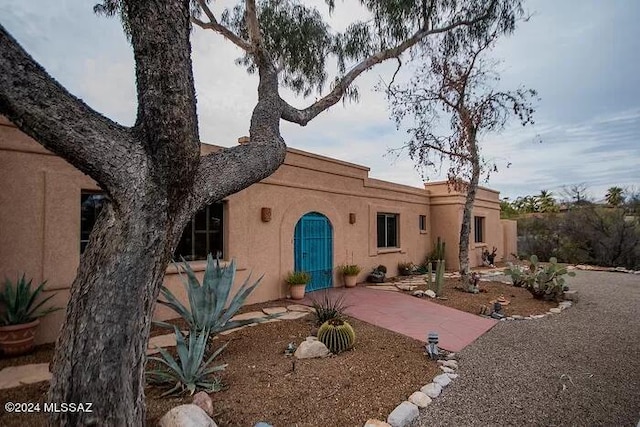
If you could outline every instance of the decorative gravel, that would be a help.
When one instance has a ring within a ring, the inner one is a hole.
[[[628,274],[578,271],[576,277],[569,278],[570,288],[579,291],[580,301],[568,310],[538,320],[525,322],[502,322],[457,355],[460,365],[460,377],[424,410],[414,427],[423,426],[517,425],[546,426],[577,425],[636,426],[640,417],[640,276]]]

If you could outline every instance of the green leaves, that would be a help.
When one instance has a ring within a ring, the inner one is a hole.
[[[41,300],[38,304],[34,303],[44,289],[46,281],[42,282],[35,290],[31,290],[32,280],[26,281],[24,273],[21,278],[17,279],[15,285],[8,279],[6,279],[3,291],[0,295],[0,303],[4,308],[0,321],[1,325],[12,325],[23,324],[31,322],[61,308],[52,307],[38,311],[42,306],[55,296],[55,293]]]

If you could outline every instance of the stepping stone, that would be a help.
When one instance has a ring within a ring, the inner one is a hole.
[[[454,373],[454,370],[448,367],[444,366],[440,366],[440,369],[445,373]]]
[[[248,320],[252,319],[263,318],[267,316],[265,313],[256,311],[252,311],[254,312],[249,312],[237,315],[232,317],[231,320],[232,321]]]
[[[272,315],[276,314],[285,313],[287,312],[287,308],[283,307],[269,307],[267,308],[263,308],[262,310],[264,314],[268,315]]]
[[[316,310],[312,307],[299,304],[293,304],[295,305],[290,305],[286,307],[288,311],[303,312],[313,312]]]
[[[233,332],[241,330],[245,328],[247,326],[241,326],[243,327],[234,328],[224,331],[220,332],[220,335],[227,335],[233,333]]]
[[[49,363],[41,363],[39,364],[33,364],[7,367],[1,370],[0,371],[0,389],[6,389],[23,385],[35,383],[43,381],[49,381],[51,378],[51,374],[49,371]]]
[[[396,287],[401,290],[406,291],[412,291],[416,289],[418,287],[414,285],[404,284],[397,284]]]
[[[176,339],[175,332],[171,334],[162,335],[151,337],[149,340],[146,353],[148,355],[159,353],[158,347],[166,348],[167,347],[176,347]]]
[[[279,321],[280,320],[296,320],[304,317],[311,313],[307,312],[301,312],[291,311],[293,312],[288,312],[282,315],[278,316]]]
[[[458,369],[458,366],[457,361],[452,359],[453,360],[438,360],[437,363],[442,366],[445,367],[453,369]]]
[[[396,286],[384,285],[371,285],[366,287],[369,288],[387,291],[400,292],[400,291]]]

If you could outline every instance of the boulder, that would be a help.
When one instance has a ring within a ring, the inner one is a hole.
[[[441,374],[433,378],[433,382],[440,385],[443,388],[450,384],[451,380],[447,374]]]
[[[564,291],[563,295],[563,299],[566,301],[570,301],[577,302],[578,300],[578,292],[574,290],[570,290],[568,291]]]
[[[421,388],[420,391],[426,395],[431,398],[435,398],[439,396],[442,390],[442,388],[439,384],[435,383],[429,383]]]
[[[549,309],[549,312],[555,314],[557,314],[561,312],[563,310],[560,308],[553,308]]]
[[[440,369],[445,373],[454,373],[454,370],[448,367],[444,366],[440,366]]]
[[[419,408],[424,408],[428,406],[432,402],[431,398],[424,393],[420,391],[415,391],[408,399],[409,402],[414,404],[415,405]]]
[[[375,419],[370,419],[365,423],[364,427],[391,427],[388,423]]]
[[[430,290],[425,291],[425,295],[431,298],[436,298],[436,293],[432,290],[428,289]]]
[[[419,410],[417,406],[410,402],[406,401],[396,407],[389,415],[387,419],[387,423],[394,427],[404,427],[410,425],[419,415]]]
[[[300,344],[294,354],[296,358],[300,359],[319,358],[328,356],[330,353],[329,349],[321,342],[316,340],[311,340],[307,339]]]
[[[213,406],[212,401],[209,395],[205,391],[201,391],[196,393],[193,398],[192,403],[197,406],[204,410],[209,416],[213,416]]]
[[[159,424],[160,427],[217,427],[217,425],[206,413],[203,409],[193,404],[186,404],[175,407],[168,412],[160,419]]]
[[[458,369],[458,366],[457,361],[453,360],[438,360],[437,363],[444,367],[447,367],[453,369]]]

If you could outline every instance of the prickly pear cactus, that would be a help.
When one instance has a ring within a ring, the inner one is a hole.
[[[331,319],[321,325],[318,331],[318,340],[325,344],[332,353],[337,354],[348,349],[352,348],[355,342],[355,331],[349,323],[340,319]]]

